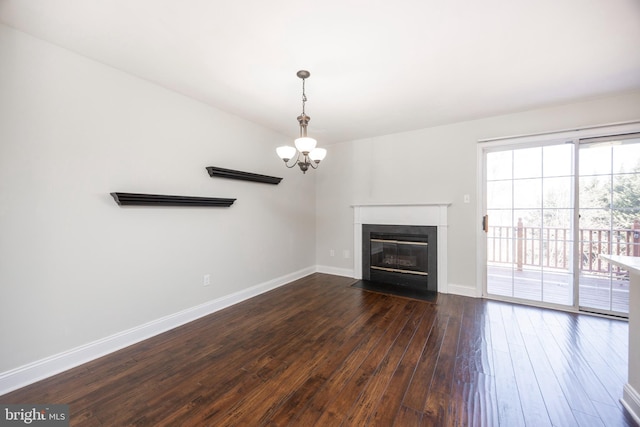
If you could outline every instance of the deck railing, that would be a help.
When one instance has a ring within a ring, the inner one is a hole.
[[[489,226],[487,235],[488,241],[487,253],[489,262],[515,264],[518,270],[522,270],[524,266],[540,266],[548,268],[567,270],[571,268],[571,255],[573,248],[572,229],[548,227],[550,228],[528,227],[519,221],[517,227],[505,226]],[[599,229],[587,228],[578,230],[578,237],[580,256],[580,267],[583,272],[592,272],[603,273],[608,272],[609,263],[600,259],[599,254],[609,254],[624,255],[640,257],[640,222],[636,221],[629,229]]]

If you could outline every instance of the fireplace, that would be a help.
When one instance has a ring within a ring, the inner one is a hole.
[[[437,292],[437,226],[386,225],[362,224],[362,278],[369,281],[410,288],[413,290]]]
[[[429,251],[436,251],[428,260],[430,269],[427,289],[435,289],[439,293],[449,293],[447,267],[448,237],[448,209],[450,203],[428,203],[408,203],[384,204],[376,203],[356,204],[352,205],[353,211],[353,245],[354,249],[353,264],[353,277],[357,279],[365,279],[365,275],[369,278],[370,265],[365,265],[365,259],[370,258],[370,252],[367,257],[363,256],[364,251],[369,250],[369,237],[363,240],[363,229],[365,225],[394,225],[425,226],[434,227],[437,231],[434,238],[429,241]]]

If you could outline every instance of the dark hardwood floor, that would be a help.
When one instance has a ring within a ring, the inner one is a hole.
[[[312,426],[415,426],[634,426],[619,402],[627,375],[628,324],[621,321],[464,297],[440,294],[436,304],[374,293],[351,287],[353,279],[321,274],[315,274],[61,374],[0,397],[0,403],[69,403],[72,426]]]

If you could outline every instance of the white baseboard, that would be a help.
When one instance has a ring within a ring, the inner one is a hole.
[[[449,283],[448,286],[447,293],[452,294],[470,297],[477,298],[481,297],[481,292],[474,287],[470,287],[466,286],[453,284]]]
[[[628,383],[623,387],[623,396],[620,400],[622,404],[626,409],[637,424],[640,425],[640,393],[636,390]]]
[[[309,267],[298,271],[219,298],[146,323],[138,326],[72,349],[45,358],[11,370],[0,373],[0,395],[4,394],[67,370],[144,340],[235,304],[304,277],[315,272],[316,267]]]
[[[347,269],[321,265],[316,265],[316,272],[328,274],[342,276],[344,277],[355,278],[353,269]]]

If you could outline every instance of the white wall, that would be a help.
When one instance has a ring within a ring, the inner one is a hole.
[[[315,175],[285,169],[273,149],[289,138],[276,133],[1,25],[0,30],[0,373],[177,312],[315,265]],[[109,194],[114,191],[238,198],[231,208],[118,207]],[[278,186],[210,178],[204,167],[211,165],[285,177]],[[211,274],[211,287],[202,287],[203,274]]]
[[[343,250],[353,251],[353,213],[350,205],[361,203],[452,203],[448,211],[448,270],[449,288],[467,295],[480,295],[481,285],[477,280],[477,251],[476,236],[481,222],[477,210],[477,141],[482,139],[578,128],[586,126],[635,120],[640,119],[640,91],[591,101],[506,115],[355,141],[330,146],[317,181],[317,263],[326,271],[343,271],[346,276],[353,268],[353,259],[343,258]],[[462,203],[464,194],[471,195],[471,204]],[[330,256],[330,249],[335,249],[335,256]]]

